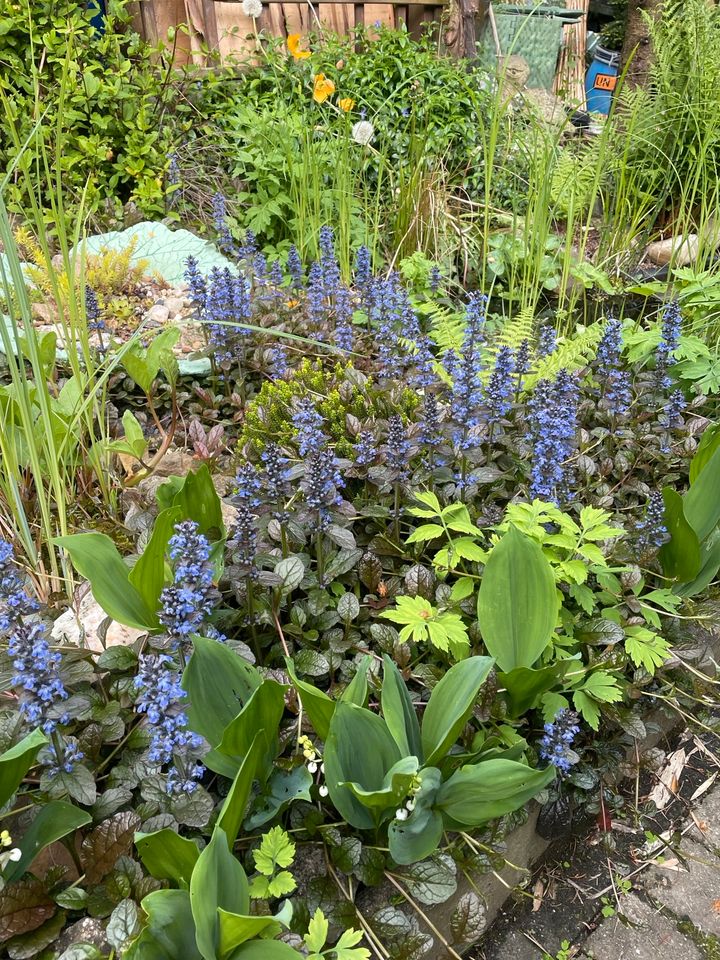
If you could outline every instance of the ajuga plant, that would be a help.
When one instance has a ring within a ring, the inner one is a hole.
[[[375,273],[367,250],[359,250],[353,276],[340,280],[331,231],[324,229],[318,259],[267,265],[251,241],[225,234],[218,200],[218,231],[232,267],[205,278],[191,262],[187,277],[215,366],[216,383],[238,423],[227,423],[230,451],[217,462],[231,477],[212,477],[208,463],[154,485],[149,522],[130,557],[99,531],[56,539],[109,618],[136,631],[133,646],[67,649],[57,628],[44,630],[21,571],[4,548],[1,681],[14,698],[0,708],[2,802],[14,803],[7,828],[20,857],[2,868],[12,896],[30,889],[42,902],[103,917],[131,917],[117,943],[141,956],[172,922],[187,956],[249,957],[287,954],[292,934],[320,942],[315,886],[292,891],[293,916],[283,909],[283,847],[254,886],[269,902],[257,913],[244,895],[228,898],[207,877],[230,877],[227,889],[242,890],[263,830],[281,827],[329,864],[343,885],[412,884],[413,870],[499,867],[498,842],[525,814],[525,801],[585,792],[591,804],[604,767],[613,767],[645,704],[660,696],[685,709],[698,692],[682,669],[683,634],[665,628],[689,598],[704,594],[718,571],[720,436],[707,398],[677,370],[693,348],[676,305],[668,303],[651,323],[609,318],[570,337],[527,313],[505,331],[480,291],[455,304],[436,275],[412,282],[412,271]],[[31,854],[60,831],[79,858],[86,885],[32,873]],[[358,919],[328,892],[336,937]],[[145,441],[137,419],[128,416],[129,446]],[[151,362],[141,346],[133,360]]]

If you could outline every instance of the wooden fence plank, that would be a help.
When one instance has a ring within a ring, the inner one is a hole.
[[[256,48],[255,26],[252,19],[244,14],[240,4],[232,2],[213,2],[219,40],[218,45],[222,58],[230,56],[237,59],[246,60],[255,56]]]
[[[389,3],[379,4],[369,4],[365,3],[363,8],[364,22],[366,26],[371,28],[377,23],[391,28],[394,27],[395,22],[393,5]]]

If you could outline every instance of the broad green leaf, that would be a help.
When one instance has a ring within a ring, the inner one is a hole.
[[[285,658],[286,668],[293,684],[299,696],[304,710],[307,714],[315,731],[322,740],[327,740],[331,720],[336,706],[335,702],[322,691],[313,685],[298,679],[292,660]]]
[[[476,656],[460,662],[451,667],[434,688],[424,713],[421,738],[426,765],[433,766],[442,760],[456,741],[471,714],[480,689],[494,665],[492,658]]]
[[[182,517],[181,510],[177,508],[170,508],[159,513],[154,523],[152,533],[143,552],[129,574],[128,580],[141,596],[149,610],[158,610],[160,606],[160,596],[165,584],[165,556],[169,540],[173,534],[175,525]]]
[[[690,464],[689,473],[689,480],[691,485],[694,484],[698,477],[720,445],[720,423],[715,423],[707,427],[703,434]]]
[[[219,944],[218,955],[222,960],[227,957],[240,945],[251,939],[258,937],[270,927],[274,926],[277,922],[273,916],[250,916],[226,911],[222,908],[218,908],[219,932]]]
[[[715,450],[700,473],[683,498],[684,515],[700,541],[704,540],[717,526],[720,521],[720,497],[716,494],[720,487],[720,445]]]
[[[507,673],[498,673],[498,681],[500,686],[506,688],[508,694],[511,718],[521,717],[528,711],[536,706],[541,696],[555,686],[564,675],[573,661],[569,660],[563,660],[537,669],[518,667]]]
[[[173,498],[173,505],[181,508],[184,517],[197,523],[200,532],[212,541],[222,539],[225,535],[225,528],[222,514],[220,497],[215,489],[209,469],[205,462],[194,472],[188,473],[182,486]]]
[[[378,818],[383,819],[385,815],[396,809],[408,795],[413,781],[418,771],[418,759],[414,756],[406,756],[397,761],[386,774],[380,787],[373,789],[367,789],[357,782],[346,781],[342,785],[347,786],[360,803],[364,806],[377,811]]]
[[[186,710],[190,729],[202,735],[212,747],[216,747],[222,740],[225,730],[262,682],[262,678],[255,668],[224,644],[213,639],[198,637],[193,637],[193,654],[183,674],[182,686],[188,695]]]
[[[47,744],[48,739],[41,730],[37,728],[12,747],[0,755],[0,809],[4,806],[15,792],[29,769],[33,764],[40,749]]]
[[[332,802],[338,811],[350,824],[361,829],[370,829],[376,826],[377,819],[354,795],[346,783],[352,782],[369,791],[382,789],[385,776],[400,758],[400,753],[385,722],[371,711],[340,700],[337,705],[331,720],[325,747],[324,757],[326,782]]]
[[[84,533],[55,538],[54,542],[67,550],[78,573],[90,582],[94,598],[108,616],[119,623],[138,629],[155,629],[159,624],[156,611],[149,608],[142,596],[129,580],[129,570],[110,537],[99,533]]]
[[[226,960],[298,960],[298,952],[287,944],[276,940],[258,940],[243,944],[230,955]]]
[[[194,960],[201,960],[201,955],[197,948],[195,937],[195,927],[191,911],[189,893],[183,890],[158,890],[147,895],[142,901],[141,905],[148,918],[146,924],[140,934],[123,954],[123,960]]]
[[[204,763],[212,770],[232,779],[236,774],[252,744],[256,755],[255,776],[263,782],[268,778],[278,751],[277,738],[285,703],[284,698],[285,688],[274,680],[265,679],[253,693],[238,715],[225,728],[221,741],[204,759]]]
[[[200,853],[196,842],[181,836],[171,829],[166,828],[152,833],[135,833],[135,844],[140,858],[149,874],[157,879],[169,880],[178,885],[182,883],[188,884],[194,867]]]
[[[519,666],[532,667],[547,645],[553,633],[557,621],[558,602],[553,571],[540,546],[512,526],[490,552],[484,571],[478,596],[478,617],[483,638],[488,651],[496,660],[500,669],[507,672]]]
[[[382,713],[388,728],[398,746],[402,756],[414,755],[422,762],[423,756],[420,729],[416,712],[411,700],[405,683],[396,665],[388,655],[383,654],[383,680],[381,694]]]
[[[198,858],[190,883],[190,904],[195,926],[197,947],[204,960],[217,960],[220,943],[220,923],[218,914],[219,908],[232,913],[247,914],[250,906],[247,877],[240,863],[229,849],[228,838],[221,827],[216,826],[210,841]]]
[[[501,759],[491,759],[476,764],[463,766],[444,783],[437,794],[436,805],[442,812],[447,825],[461,824],[467,826],[475,826],[513,811],[524,805],[555,777],[555,767],[538,770],[516,761]]]
[[[658,554],[664,573],[667,577],[681,581],[692,581],[701,569],[701,554],[700,543],[697,535],[685,517],[683,499],[672,487],[665,487],[662,493],[664,504],[664,522],[671,539],[662,546]]]
[[[45,804],[17,844],[21,852],[21,858],[16,862],[10,862],[5,869],[3,876],[8,883],[20,877],[31,865],[35,857],[49,845],[91,822],[91,816],[85,811],[65,801],[55,800]]]
[[[720,567],[720,529],[716,529],[706,538],[701,547],[701,569],[692,581],[673,585],[673,592],[682,597],[691,597],[705,590],[716,576]]]
[[[407,820],[393,820],[388,829],[389,848],[391,856],[399,864],[410,864],[424,859],[432,854],[437,848],[442,838],[443,830],[442,816],[434,807],[435,800],[442,781],[441,772],[435,767],[424,767],[420,774],[421,786],[414,798],[415,806]]]
[[[257,752],[257,744],[262,735],[262,731],[258,731],[256,737],[249,746],[248,750],[238,770],[230,790],[222,806],[217,823],[227,837],[231,851],[236,840],[247,806],[256,772],[258,759]],[[242,909],[238,912],[245,913]]]
[[[342,693],[339,699],[345,701],[353,703],[359,706],[366,706],[368,695],[367,674],[372,659],[369,655],[364,657],[358,667],[352,680]]]
[[[263,792],[254,799],[250,813],[244,823],[244,829],[249,832],[271,820],[294,800],[301,799],[311,802],[310,789],[313,783],[313,778],[305,765],[300,764],[287,771],[276,767],[273,771]]]

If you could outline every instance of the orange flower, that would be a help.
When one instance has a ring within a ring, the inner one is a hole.
[[[351,111],[355,105],[355,101],[351,98],[347,97],[339,100],[338,105],[340,109],[347,113]]]
[[[313,99],[320,104],[324,102],[331,94],[335,92],[335,85],[333,81],[327,78],[324,74],[320,73],[315,76],[314,80]]]
[[[301,60],[309,58],[312,54],[308,51],[299,49],[301,38],[301,34],[297,33],[288,36],[287,41],[287,48],[294,59]]]

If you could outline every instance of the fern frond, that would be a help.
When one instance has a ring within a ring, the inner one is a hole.
[[[431,318],[429,336],[442,354],[453,349],[459,353],[462,348],[465,330],[465,319],[464,314],[451,311],[448,307],[440,305]]]
[[[535,318],[532,308],[525,307],[513,318],[503,325],[498,338],[500,346],[508,346],[516,352],[519,347],[526,340],[532,343],[534,336]]]
[[[541,359],[534,371],[525,380],[524,385],[525,389],[532,389],[540,379],[553,379],[562,369],[573,370],[580,369],[589,363],[595,355],[599,342],[602,337],[604,328],[602,324],[598,323],[578,332],[573,338],[561,340],[553,353]]]

